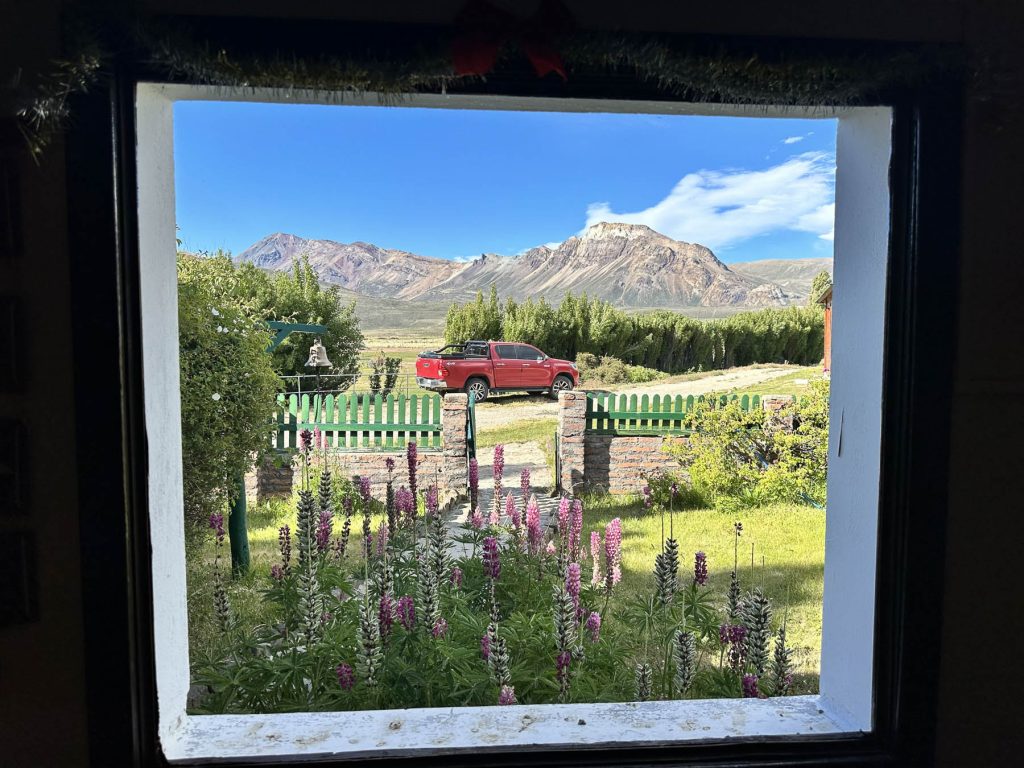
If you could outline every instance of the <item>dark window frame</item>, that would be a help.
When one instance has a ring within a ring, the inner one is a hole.
[[[935,481],[935,467],[948,467],[955,332],[959,245],[962,94],[958,83],[939,74],[928,89],[888,93],[875,103],[893,106],[890,255],[883,393],[883,429],[875,636],[875,729],[869,734],[822,738],[736,740],[724,743],[658,744],[576,752],[535,751],[374,761],[378,763],[465,765],[536,765],[767,764],[771,765],[925,763],[932,759],[937,709],[947,501],[944,483]],[[137,82],[163,80],[129,55],[117,59],[113,76],[104,87],[74,101],[75,120],[67,141],[67,174],[74,327],[75,399],[84,627],[90,757],[96,765],[164,765],[158,741],[146,489],[145,431],[143,422],[135,158],[134,87]],[[460,90],[473,93],[670,100],[652,84],[620,75],[594,73],[563,85],[516,68]],[[333,50],[333,31],[352,38],[351,25],[316,22],[315,29],[299,21],[192,20],[243,47],[254,30],[272,38],[302,40],[304,50]],[[838,55],[849,48],[833,42],[777,39],[767,43]],[[121,452],[95,451],[91,434],[121,435]],[[381,34],[430,35],[432,30],[388,27]],[[916,53],[913,47],[875,46],[870,51]],[[726,48],[737,42],[723,37],[712,42]]]

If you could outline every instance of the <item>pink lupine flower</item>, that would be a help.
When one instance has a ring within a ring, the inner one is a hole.
[[[590,553],[592,560],[592,568],[591,585],[596,586],[603,581],[600,565],[600,555],[602,547],[601,536],[597,530],[592,530],[590,538]]]
[[[270,573],[273,579],[277,581],[281,581],[284,576],[284,570],[280,564],[276,564],[271,567]]]
[[[567,537],[569,527],[571,510],[571,502],[566,496],[562,496],[559,503],[557,522],[559,538],[563,540]]]
[[[377,556],[383,556],[388,543],[389,534],[387,524],[386,522],[382,522],[379,526],[375,540],[376,546],[376,552]]]
[[[706,586],[709,580],[706,554],[702,551],[695,552],[694,577],[694,583],[700,586]]]
[[[500,514],[499,507],[496,502],[492,507],[488,519],[488,524],[492,527],[497,527],[500,523]]]
[[[478,506],[472,513],[470,517],[470,523],[471,527],[477,530],[481,530],[484,526],[484,518]]]
[[[312,444],[314,448],[319,449],[321,448],[321,439],[322,435],[321,431],[318,427],[314,427],[312,434]]]
[[[414,628],[416,619],[415,606],[413,597],[406,595],[399,598],[396,608],[396,612],[399,620],[402,625],[408,632]]]
[[[462,569],[455,565],[451,570],[450,575],[450,583],[457,589],[461,587],[463,580],[463,573]]]
[[[517,704],[514,688],[513,686],[503,685],[500,690],[498,702],[499,705],[512,705]]]
[[[580,603],[581,577],[581,569],[579,564],[574,562],[569,564],[566,569],[565,586],[567,593],[571,596],[576,613],[577,621],[582,616],[582,609]]]
[[[643,504],[646,509],[651,509],[653,505],[653,500],[652,491],[649,485],[645,485],[642,489],[643,500]]]
[[[355,681],[354,670],[352,666],[343,662],[337,666],[336,673],[339,685],[344,690],[350,690],[354,685]]]
[[[469,461],[468,478],[471,503],[476,507],[479,491],[479,465],[476,458],[471,458]]]
[[[505,511],[510,520],[514,534],[518,537],[521,526],[521,516],[512,493],[513,492],[509,492],[506,497]]]
[[[571,516],[568,541],[568,547],[571,559],[579,561],[580,557],[581,540],[583,521],[583,505],[581,499],[575,499]]]
[[[743,698],[759,698],[760,696],[758,688],[758,677],[753,674],[745,674],[742,680]]]
[[[530,496],[531,475],[530,468],[526,467],[521,471],[520,478],[520,485],[522,496],[525,501]]]
[[[501,444],[497,444],[494,449],[493,473],[496,483],[496,487],[500,487],[500,482],[503,476],[504,464],[504,446]]]
[[[549,540],[545,548],[545,553],[549,556],[553,556],[557,553],[557,549],[555,544],[553,540]]]
[[[486,633],[481,637],[480,644],[481,655],[484,661],[488,661],[491,654],[491,643],[489,634]]]
[[[541,528],[539,506],[535,495],[531,495],[527,508],[526,517],[527,534],[530,554],[539,554],[542,545],[543,535]]]
[[[601,615],[597,612],[592,612],[588,618],[586,624],[586,628],[590,633],[591,641],[595,643],[599,641],[601,624]]]
[[[604,540],[606,577],[606,589],[610,592],[615,584],[621,580],[621,549],[622,533],[621,522],[620,518],[615,518],[606,525]]]
[[[448,622],[442,617],[438,617],[432,628],[432,635],[435,639],[443,637],[446,635],[448,628]]]
[[[500,559],[498,548],[497,538],[493,536],[486,536],[483,542],[483,554],[482,558],[484,571],[485,575],[490,579],[495,581],[499,579],[501,568]]]

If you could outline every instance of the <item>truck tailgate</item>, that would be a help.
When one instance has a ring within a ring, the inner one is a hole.
[[[439,358],[429,358],[419,357],[416,362],[416,376],[429,379],[439,379],[443,378],[441,372],[440,366],[443,361]]]

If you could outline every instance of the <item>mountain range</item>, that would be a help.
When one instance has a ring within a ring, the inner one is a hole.
[[[501,296],[519,300],[541,297],[555,304],[568,292],[604,299],[623,308],[667,308],[706,307],[756,308],[805,303],[813,277],[822,270],[832,271],[832,258],[757,261],[726,265],[703,245],[674,240],[643,225],[601,222],[553,247],[541,245],[514,256],[487,254],[466,262],[424,256],[363,242],[341,243],[328,240],[307,239],[283,233],[268,235],[236,256],[237,262],[249,262],[267,271],[289,270],[304,254],[321,282],[364,296],[410,301],[463,302],[496,284]]]

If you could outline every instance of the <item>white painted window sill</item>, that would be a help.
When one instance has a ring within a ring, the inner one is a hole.
[[[851,732],[836,715],[830,715],[819,696],[798,696],[775,699],[727,699],[605,704],[535,705],[252,715],[187,716],[163,744],[165,756],[172,762],[189,763],[231,758],[300,757],[370,758],[389,756],[439,755],[469,749],[475,753],[517,750],[529,747],[577,749],[673,742],[684,743],[750,738],[836,735]]]

